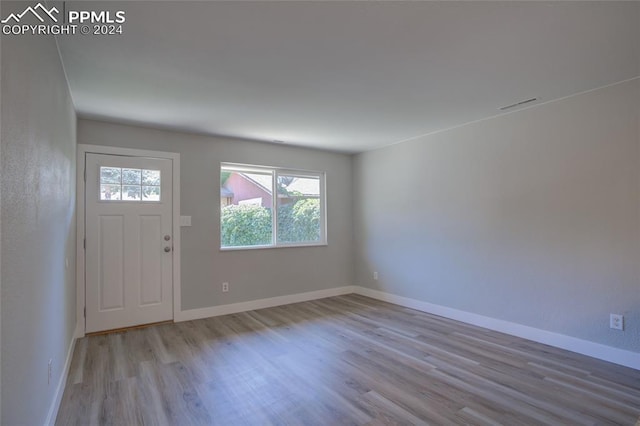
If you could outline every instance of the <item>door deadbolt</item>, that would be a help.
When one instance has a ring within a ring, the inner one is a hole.
[[[164,251],[168,253],[169,252],[171,251],[171,247],[167,247],[169,246],[165,247],[164,246]]]
[[[171,239],[170,235],[165,235],[164,238],[165,241],[169,241]]]

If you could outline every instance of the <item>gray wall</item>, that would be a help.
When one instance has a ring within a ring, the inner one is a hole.
[[[350,285],[353,281],[351,187],[351,157],[346,155],[293,147],[205,136],[81,119],[78,122],[78,143],[115,146],[162,151],[177,152],[181,154],[181,214],[192,216],[192,227],[182,227],[182,277],[182,310],[200,308]],[[326,171],[327,185],[328,246],[293,248],[278,248],[220,252],[220,202],[219,198],[220,162],[230,162]],[[221,282],[230,282],[230,292],[221,293]]]
[[[39,425],[44,423],[60,378],[76,324],[75,309],[75,205],[76,118],[53,36],[2,36],[1,103],[1,141],[2,145],[0,174],[1,190],[1,258],[2,394],[2,425]],[[2,3],[2,16],[24,10],[24,2]],[[47,365],[50,357],[53,361],[52,382],[47,386]]]
[[[356,284],[444,306],[639,352],[640,346],[640,79],[631,81],[359,155],[354,160],[354,210],[356,229]],[[623,313],[627,322],[624,333],[608,328],[609,313]],[[372,280],[372,271],[379,271],[379,281]]]

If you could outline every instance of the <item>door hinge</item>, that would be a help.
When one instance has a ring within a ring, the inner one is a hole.
[[[85,319],[86,317],[86,307],[85,306],[83,313]]]
[[[86,169],[86,167],[84,170],[83,177],[85,183],[86,181],[87,174]]]
[[[84,238],[83,241],[83,249],[87,250],[86,249],[86,238]]]

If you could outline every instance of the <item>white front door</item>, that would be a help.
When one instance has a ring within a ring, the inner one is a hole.
[[[163,159],[86,153],[85,216],[86,333],[169,320],[173,318],[172,272],[173,264],[172,207],[172,160]]]

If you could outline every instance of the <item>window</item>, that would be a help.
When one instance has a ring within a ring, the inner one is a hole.
[[[100,166],[100,201],[160,201],[160,185],[161,179],[159,170],[152,170],[110,167]]]
[[[303,245],[325,245],[325,216],[324,173],[223,163],[221,167],[221,186],[220,191],[221,203],[221,248],[236,248],[269,247]]]

